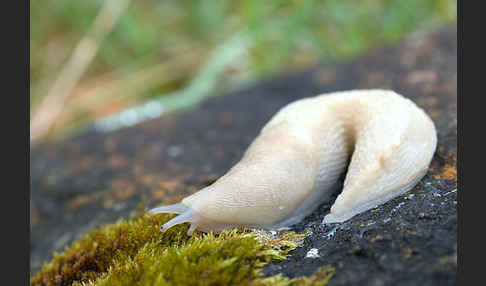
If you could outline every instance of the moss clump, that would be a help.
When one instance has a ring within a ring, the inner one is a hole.
[[[196,232],[192,238],[186,235],[188,225],[181,225],[171,228],[162,235],[158,227],[174,215],[161,215],[159,216],[144,216],[128,220],[121,220],[116,223],[91,232],[64,250],[63,254],[55,254],[53,259],[42,268],[31,280],[31,285],[190,285],[324,285],[315,283],[326,283],[333,273],[327,268],[310,277],[291,279],[278,275],[267,278],[260,278],[263,265],[270,261],[283,259],[300,244],[305,234],[281,233],[278,237],[247,231],[230,230],[217,235]]]
[[[276,286],[274,285],[283,286],[325,286],[334,273],[334,268],[328,266],[324,266],[319,268],[312,276],[308,277],[301,277],[290,279],[279,274],[274,276],[262,279],[257,279],[248,285],[255,286]]]

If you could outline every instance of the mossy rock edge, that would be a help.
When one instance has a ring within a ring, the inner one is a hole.
[[[117,222],[92,231],[68,247],[60,254],[55,254],[53,259],[44,265],[41,270],[32,277],[30,285],[90,285],[94,286],[111,285],[324,285],[333,275],[333,268],[327,266],[320,268],[313,276],[290,279],[281,275],[262,278],[261,269],[267,262],[284,260],[288,256],[290,251],[301,245],[306,233],[298,234],[291,232],[270,232],[232,229],[219,234],[196,232],[192,237],[186,234],[188,226],[184,224],[174,227],[163,233],[159,232],[159,227],[174,215],[165,215],[153,216],[143,215],[139,217],[126,220],[122,219]]]

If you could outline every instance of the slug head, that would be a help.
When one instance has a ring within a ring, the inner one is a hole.
[[[164,232],[171,227],[176,225],[188,222],[191,224],[187,233],[190,237],[196,229],[207,232],[210,231],[214,231],[219,232],[225,229],[233,227],[232,225],[222,223],[211,220],[201,216],[198,212],[182,203],[178,203],[176,204],[168,205],[155,208],[148,211],[148,215],[152,215],[160,213],[175,213],[179,215],[170,220],[161,226],[160,229],[163,233]]]

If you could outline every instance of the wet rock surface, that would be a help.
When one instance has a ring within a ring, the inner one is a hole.
[[[284,262],[268,264],[264,269],[264,275],[282,274],[291,277],[310,275],[320,266],[329,264],[337,269],[328,285],[455,285],[457,262],[457,177],[456,173],[457,135],[457,42],[455,26],[448,26],[434,32],[413,35],[396,45],[375,51],[344,63],[320,65],[308,70],[269,79],[253,87],[210,99],[194,109],[175,115],[165,115],[138,125],[109,133],[90,132],[63,142],[35,147],[31,151],[31,274],[38,271],[42,263],[51,259],[53,251],[60,251],[91,229],[130,216],[161,203],[173,203],[207,185],[225,173],[240,157],[262,127],[276,111],[291,101],[327,92],[360,88],[383,88],[392,89],[416,102],[432,117],[438,132],[438,148],[427,175],[413,190],[383,205],[354,217],[345,223],[322,225],[321,221],[328,212],[332,202],[324,204],[302,222],[291,228],[296,231],[310,231],[303,244]]]

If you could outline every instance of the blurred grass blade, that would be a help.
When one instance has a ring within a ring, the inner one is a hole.
[[[71,94],[73,90],[85,72],[87,68],[96,55],[102,41],[112,30],[120,16],[128,6],[131,0],[112,0],[106,2],[95,19],[90,29],[76,47],[72,55],[64,67],[61,71],[59,76],[50,90],[47,95],[40,104],[34,115],[30,125],[30,142],[34,143],[44,137],[61,113],[65,103]]]
[[[146,103],[126,110],[117,114],[111,115],[101,119],[96,120],[94,124],[96,130],[107,132],[138,123],[158,116],[166,112],[172,112],[194,106],[209,96],[213,95],[214,91],[223,77],[223,74],[229,66],[241,60],[248,55],[248,50],[251,41],[248,35],[248,31],[246,29],[231,37],[226,41],[214,50],[205,64],[199,71],[187,87],[181,90],[159,96],[158,98],[151,100]]]

